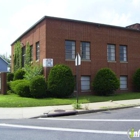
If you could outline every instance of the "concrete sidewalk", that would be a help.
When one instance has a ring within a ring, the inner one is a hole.
[[[73,106],[71,105],[52,106],[38,107],[34,107],[16,108],[0,108],[0,119],[24,119],[38,117],[50,117],[64,115],[80,114],[94,112],[103,111],[105,110],[116,109],[130,107],[139,106],[140,104],[140,99],[133,99],[135,100],[130,100],[114,101],[100,102],[96,103],[92,103],[82,104],[82,109],[78,110],[74,110]]]

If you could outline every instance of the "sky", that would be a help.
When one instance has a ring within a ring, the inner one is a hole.
[[[9,56],[10,54],[11,56],[11,44],[22,34],[27,30],[35,23],[39,20],[46,15],[47,16],[59,17],[64,18],[73,19],[92,22],[112,25],[124,27],[135,23],[140,23],[140,0],[0,0],[0,45],[1,43],[0,50],[0,54]]]

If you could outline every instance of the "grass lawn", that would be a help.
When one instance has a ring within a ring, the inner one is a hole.
[[[76,97],[70,98],[58,99],[60,98],[49,98],[41,99],[27,98],[19,97],[18,95],[12,94],[8,94],[10,95],[0,95],[0,107],[28,107],[41,106],[45,106],[62,105],[67,105],[72,104],[76,102]],[[94,95],[87,96],[83,96],[79,97],[79,103],[85,103],[100,102],[112,100],[114,101],[119,100],[137,99],[140,99],[140,93],[124,93],[122,94],[117,94],[110,96],[92,96]]]

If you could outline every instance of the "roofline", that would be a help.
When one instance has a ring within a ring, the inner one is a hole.
[[[9,64],[7,61],[0,56],[1,59],[8,64]]]
[[[11,46],[16,42],[21,39],[21,37],[25,35],[27,33],[32,29],[46,18],[46,16],[45,16],[42,18],[33,25],[27,30],[16,39],[11,45]]]
[[[16,42],[19,40],[27,33],[41,22],[45,19],[50,18],[51,19],[55,19],[68,21],[75,22],[83,23],[96,25],[101,26],[103,26],[115,28],[119,28],[124,30],[128,30],[140,32],[139,30],[128,28],[128,26],[124,27],[112,25],[97,23],[91,22],[79,20],[70,19],[57,17],[47,16],[42,17],[40,20],[39,20],[27,30],[16,39],[11,45],[11,46]],[[137,24],[135,23],[136,24],[131,24],[133,25]],[[129,26],[131,26],[130,24]]]

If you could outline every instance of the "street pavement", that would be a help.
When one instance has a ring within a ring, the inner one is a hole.
[[[34,107],[30,107],[18,108],[0,108],[0,119],[29,119],[27,118],[48,117],[59,116],[70,115],[79,114],[90,113],[102,111],[109,110],[124,108],[138,106],[140,105],[140,99],[133,99],[135,100],[130,100],[114,101],[100,102],[96,103],[92,103],[82,104],[82,109],[78,110],[75,110],[72,105],[68,105],[54,106]]]
[[[122,109],[114,110],[100,111],[102,112],[91,113],[76,115],[67,116],[51,117],[42,118],[28,119],[0,119],[0,139],[3,140],[45,140],[43,139],[52,140],[88,140],[122,140],[128,140],[130,139],[135,140],[140,139],[140,106],[136,107],[134,107]],[[133,136],[133,138],[130,137]]]

